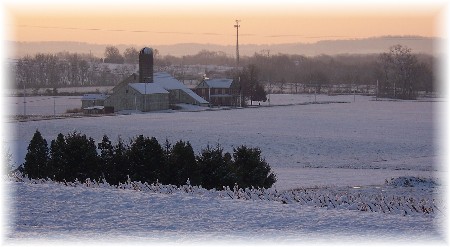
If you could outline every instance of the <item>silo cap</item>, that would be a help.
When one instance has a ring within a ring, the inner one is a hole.
[[[148,54],[152,54],[153,52],[152,48],[146,47],[145,47],[139,52],[141,53]]]

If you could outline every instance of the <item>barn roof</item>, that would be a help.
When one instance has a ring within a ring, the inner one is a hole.
[[[143,94],[169,93],[168,90],[180,90],[191,96],[194,99],[201,104],[207,104],[208,102],[204,99],[188,88],[182,83],[173,77],[169,74],[165,72],[156,72],[153,76],[153,83],[129,83],[129,85],[140,93]]]
[[[227,79],[223,78],[225,79],[210,79],[205,81],[207,85],[211,88],[230,88],[233,81],[232,79]]]
[[[182,89],[182,91],[183,91],[189,95],[197,101],[198,103],[203,104],[208,104],[208,101],[207,101],[198,95],[190,89],[186,88]]]
[[[180,89],[187,88],[185,85],[173,77],[169,74],[165,72],[157,72],[159,73],[154,73],[153,78],[153,83],[162,86],[164,89],[169,90]]]
[[[107,95],[105,94],[85,94],[83,95],[81,100],[105,100],[107,97]]]
[[[129,85],[134,89],[138,91],[141,94],[165,94],[169,93],[169,92],[159,85],[154,83],[130,83]]]

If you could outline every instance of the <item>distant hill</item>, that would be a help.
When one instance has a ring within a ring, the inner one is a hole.
[[[241,56],[250,56],[257,52],[264,50],[270,50],[271,54],[283,53],[288,54],[300,54],[310,56],[325,54],[329,55],[344,54],[362,54],[379,53],[387,51],[390,47],[396,44],[401,44],[407,46],[412,49],[414,53],[422,53],[438,55],[444,52],[440,48],[439,43],[443,40],[439,38],[412,36],[385,36],[383,37],[378,37],[362,39],[338,40],[326,40],[313,43],[295,43],[263,45],[245,44],[240,45],[240,52]],[[32,55],[39,53],[53,53],[63,51],[92,54],[98,57],[103,57],[104,51],[107,44],[95,44],[79,42],[50,41],[42,42],[23,42],[7,41],[8,48],[11,50],[10,58],[21,57],[27,54]],[[235,56],[235,45],[198,44],[194,43],[183,43],[171,45],[159,45],[153,46],[150,44],[147,45],[159,50],[161,55],[168,55],[179,56],[196,54],[203,49],[213,51],[222,51],[231,56]],[[139,49],[146,45],[133,45],[114,44],[122,52],[128,47],[133,46]]]

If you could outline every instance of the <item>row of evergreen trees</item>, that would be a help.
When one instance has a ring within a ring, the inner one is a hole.
[[[96,145],[95,141],[77,132],[70,133],[65,136],[60,133],[55,140],[52,140],[49,148],[47,142],[37,130],[29,144],[24,164],[18,169],[30,178],[50,178],[56,181],[83,181],[88,178],[98,180],[104,179],[109,183],[115,185],[126,182],[129,178],[133,181],[152,183],[159,182],[163,184],[184,185],[189,180],[192,185],[200,185],[208,189],[222,189],[224,185],[232,187],[236,184],[240,187],[245,188],[250,186],[269,188],[276,182],[276,177],[269,165],[261,156],[261,149],[242,146],[234,149],[232,156],[229,152],[224,153],[222,148],[218,145],[214,148],[208,146],[196,156],[190,143],[181,140],[172,145],[166,140],[164,146],[160,145],[155,137],[150,138],[140,135],[130,140],[127,145],[120,137],[114,145],[107,136],[103,136],[102,141]]]

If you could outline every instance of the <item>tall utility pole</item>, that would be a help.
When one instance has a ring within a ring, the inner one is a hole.
[[[241,22],[241,20],[235,20],[236,24],[236,25],[233,26],[236,28],[237,32],[236,38],[237,36],[236,45],[236,57],[237,67],[239,67],[239,37],[238,39],[239,31],[239,26],[240,28],[239,22]]]
[[[23,114],[25,118],[26,114],[26,87],[24,82],[23,89],[23,104],[24,108],[23,111],[24,113]]]

